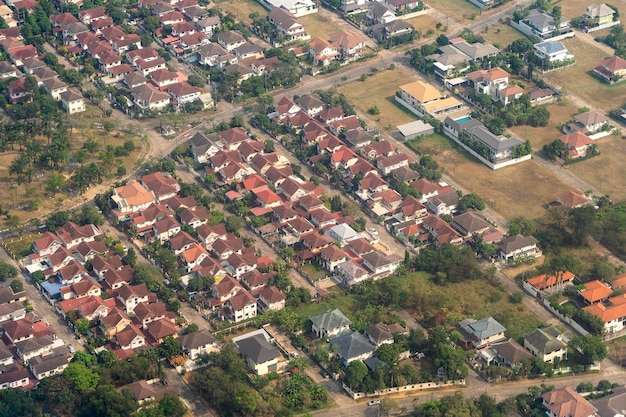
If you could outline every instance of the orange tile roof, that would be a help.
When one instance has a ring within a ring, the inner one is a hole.
[[[587,301],[590,303],[594,303],[609,297],[613,293],[613,289],[607,284],[602,281],[598,280],[594,280],[589,282],[585,284],[585,290],[580,291],[580,295]]]
[[[526,281],[535,288],[539,290],[553,286],[557,283],[557,277],[553,274],[542,274],[531,278]],[[575,278],[574,274],[568,271],[564,271],[561,279],[561,283],[568,282]]]

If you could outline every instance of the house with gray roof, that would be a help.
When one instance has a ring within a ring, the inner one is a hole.
[[[205,330],[201,330],[184,335],[179,338],[183,351],[187,354],[190,360],[195,360],[202,354],[207,354],[213,352],[218,351],[220,345],[217,339],[206,329]]]
[[[344,332],[349,331],[349,326],[353,323],[338,309],[333,309],[319,314],[310,318],[312,325],[312,333],[314,333],[317,338],[325,338],[337,335]]]
[[[256,334],[253,336],[242,339],[239,339],[236,343],[239,352],[246,362],[251,371],[258,375],[265,375],[272,372],[276,372],[280,371],[279,364],[280,353],[278,349],[267,341],[265,337],[261,334]]]
[[[528,16],[527,16],[516,24],[513,26],[525,34],[537,37],[542,40],[547,40],[555,36],[570,33],[573,37],[574,34],[569,26],[569,21],[566,17],[561,17],[558,29],[555,20],[553,16],[538,9],[532,9]]]
[[[200,132],[196,132],[190,141],[191,149],[195,161],[202,164],[207,163],[211,157],[215,155],[223,146],[222,142],[218,135],[214,134],[207,136]]]
[[[476,320],[472,318],[464,319],[458,324],[457,329],[461,335],[461,339],[467,348],[479,348],[489,344],[505,340],[505,333],[507,329],[492,317],[479,320]]]
[[[336,241],[340,243],[342,246],[349,241],[358,237],[358,233],[352,228],[348,225],[344,223],[333,226],[326,233]]]
[[[492,169],[496,169],[529,159],[531,155],[515,158],[516,149],[523,143],[519,138],[513,137],[498,136],[490,132],[484,124],[477,120],[466,117],[458,119],[453,119],[448,117],[444,120],[443,127],[444,134],[452,139]],[[477,146],[470,147],[467,143],[472,143],[473,141],[478,142],[481,146],[482,150],[480,154],[476,151]]]
[[[612,393],[599,399],[592,400],[591,403],[597,410],[600,417],[616,417],[623,416],[626,409],[626,386],[621,386],[611,390]]]
[[[367,269],[371,271],[373,276],[383,276],[388,275],[396,271],[403,259],[401,256],[395,253],[387,254],[375,250],[362,256],[362,265]]]
[[[29,362],[29,366],[35,377],[39,380],[62,373],[69,363],[69,349],[65,346],[58,348],[50,355],[33,357]]]
[[[496,343],[490,346],[491,348],[483,350],[480,355],[483,359],[487,359],[487,364],[495,364],[507,366],[514,368],[524,361],[532,358],[532,355],[513,339],[511,338],[504,342]]]
[[[475,233],[481,234],[491,227],[489,223],[473,211],[468,211],[468,212],[455,216],[451,224],[452,227],[460,233],[463,237],[468,238],[472,236]]]
[[[330,340],[332,350],[346,367],[351,362],[357,360],[363,361],[373,356],[375,350],[375,346],[371,344],[365,336],[358,332],[353,332],[335,337]]]
[[[563,340],[561,332],[553,326],[549,326],[549,327],[537,329],[523,336],[523,345],[532,355],[541,359],[542,361],[552,363],[556,359],[563,360],[567,359],[567,345]]]
[[[450,44],[439,47],[438,53],[427,57],[434,60],[435,74],[442,79],[446,79],[464,73],[470,68],[470,64],[477,61],[481,61],[497,55],[501,51],[491,44],[484,44],[479,42],[473,43],[469,43],[462,38],[455,38],[450,40]]]
[[[561,42],[557,41],[545,41],[533,45],[535,56],[542,60],[546,60],[550,63],[562,62],[575,59],[574,57]]]
[[[513,260],[521,256],[530,256],[539,257],[542,255],[542,251],[537,246],[538,240],[532,236],[525,236],[517,234],[519,235],[505,237],[497,244],[497,256],[502,260],[506,261]]]

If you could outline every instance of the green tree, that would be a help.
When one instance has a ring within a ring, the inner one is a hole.
[[[15,293],[20,292],[24,290],[24,286],[22,281],[18,279],[15,279],[11,281],[10,286]]]
[[[79,333],[83,335],[87,335],[89,331],[90,323],[89,319],[85,318],[80,318],[76,320],[76,329]]]
[[[603,360],[607,355],[607,349],[600,336],[586,335],[588,336],[574,336],[571,340],[571,344],[573,347],[581,352],[583,360],[585,364],[592,364]]]
[[[242,217],[236,216],[226,216],[224,220],[224,225],[228,233],[238,233],[239,230],[244,227],[244,221]]]
[[[67,377],[73,388],[81,394],[83,394],[94,391],[98,383],[100,378],[98,373],[84,365],[82,362],[71,362],[62,373]]]
[[[465,210],[469,209],[482,210],[485,208],[485,204],[482,198],[475,194],[467,194],[462,196],[459,200],[458,205],[458,210]]]
[[[401,348],[399,344],[394,343],[390,344],[385,343],[377,348],[374,355],[380,360],[385,363],[390,367],[392,367],[398,362]]]
[[[163,341],[160,346],[160,352],[162,357],[170,358],[176,355],[182,354],[182,347],[180,342],[178,339],[171,336],[167,336]]]
[[[1,260],[0,261],[0,282],[4,282],[8,280],[9,279],[16,277],[18,273],[17,269],[13,266]]]
[[[363,362],[359,361],[350,362],[345,371],[345,382],[351,389],[358,390],[361,388],[364,380],[368,374],[368,371],[366,366]]]
[[[46,192],[50,193],[54,197],[57,192],[64,190],[66,186],[66,180],[64,176],[60,174],[52,173],[48,178],[46,182],[46,186],[45,188]]]

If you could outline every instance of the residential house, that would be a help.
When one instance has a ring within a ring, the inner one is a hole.
[[[372,273],[372,275],[379,277],[388,275],[394,273],[399,266],[403,259],[400,255],[393,253],[386,255],[378,251],[373,251],[362,255],[362,265]]]
[[[356,262],[352,260],[347,260],[339,264],[335,270],[335,275],[340,278],[343,284],[347,286],[352,286],[360,283],[368,279],[370,272],[361,266]]]
[[[464,73],[469,69],[471,63],[484,61],[498,54],[499,52],[498,48],[490,44],[485,44],[478,42],[469,44],[465,39],[459,37],[450,39],[450,44],[439,47],[436,54],[431,55],[427,58],[434,60],[434,71],[436,76],[444,80],[455,77]]]
[[[166,107],[170,102],[170,95],[167,93],[158,91],[146,84],[135,87],[132,91],[133,102],[139,109],[160,110]]]
[[[280,310],[285,307],[286,299],[285,295],[279,290],[274,286],[266,286],[258,292],[258,306],[261,312],[274,311]]]
[[[553,363],[556,358],[561,361],[567,359],[567,345],[563,340],[562,333],[553,326],[549,326],[549,327],[537,329],[523,336],[523,345],[531,354],[545,362]]]
[[[537,246],[538,241],[532,236],[514,235],[516,236],[509,236],[502,239],[497,245],[497,256],[501,259],[507,262],[514,259],[525,256],[539,257],[542,255],[542,251]]]
[[[175,103],[180,107],[181,107],[188,103],[191,103],[195,101],[200,99],[201,92],[198,88],[193,86],[186,82],[180,82],[168,86],[167,91],[172,96],[174,104]]]
[[[609,25],[613,24],[616,11],[611,7],[606,4],[594,5],[587,6],[586,11],[582,17],[585,25],[589,28],[600,26]]]
[[[313,13],[317,13],[317,3],[311,0],[261,0],[260,3],[270,10],[277,8],[283,8],[291,12],[294,16],[299,17]]]
[[[210,17],[203,18],[194,22],[199,30],[204,33],[208,36],[212,37],[217,28],[221,25],[221,20],[219,16],[208,16]]]
[[[68,357],[69,351],[67,347],[64,346],[56,349],[58,351],[46,356],[40,356],[34,357],[29,361],[28,365],[36,378],[41,381],[42,379],[62,373],[69,364],[70,362]]]
[[[358,361],[363,361],[373,356],[375,349],[374,345],[371,344],[365,336],[358,332],[352,332],[347,334],[336,336],[330,339],[331,348],[336,357],[340,359],[344,366],[348,366],[350,362],[360,360]]]
[[[261,334],[256,334],[252,336],[237,340],[236,344],[239,352],[246,362],[249,368],[257,375],[262,376],[272,372],[280,371],[279,366],[280,353],[278,349],[267,341],[265,337]]]
[[[309,95],[300,96],[295,100],[300,109],[310,116],[313,117],[317,116],[326,106],[324,102],[317,97],[309,94]]]
[[[340,248],[334,245],[331,245],[324,248],[319,252],[318,256],[320,264],[328,271],[332,272],[336,270],[337,266],[342,263],[349,259],[346,253]]]
[[[475,233],[480,235],[490,228],[490,224],[476,213],[472,211],[468,211],[468,212],[455,216],[451,224],[451,226],[461,234],[465,238],[471,238]]]
[[[569,386],[565,386],[545,393],[542,396],[542,405],[545,409],[548,417],[598,417],[597,409],[590,403],[584,397]]]
[[[224,224],[221,223],[216,225],[211,226],[204,224],[199,227],[196,231],[198,235],[198,238],[202,244],[206,247],[211,247],[213,243],[218,239],[225,239],[227,234]]]
[[[467,75],[470,85],[474,90],[476,94],[485,94],[491,97],[492,101],[499,101],[505,106],[511,98],[507,93],[511,91],[515,91],[515,98],[519,98],[524,91],[519,86],[509,85],[509,80],[510,74],[499,67],[495,67],[488,70],[479,70],[472,72]],[[513,90],[506,90],[510,87],[518,87]]]
[[[392,329],[386,324],[381,322],[369,326],[364,329],[364,334],[368,339],[370,343],[377,347],[379,347],[384,344],[394,344],[394,335]]]
[[[216,37],[217,43],[229,52],[233,51],[236,48],[246,43],[246,40],[240,32],[235,30],[230,30],[223,32],[219,33]]]
[[[439,189],[436,195],[427,199],[425,203],[429,210],[437,216],[444,214],[450,215],[455,212],[459,201],[459,194],[451,187]]]
[[[312,333],[318,338],[328,338],[340,334],[349,330],[349,326],[353,323],[338,309],[334,309],[319,314],[310,318],[312,325]]]
[[[339,59],[344,62],[348,62],[356,60],[363,56],[366,48],[366,38],[347,31],[339,31],[329,35],[329,40],[332,45],[337,47],[340,54]]]
[[[218,340],[207,330],[203,329],[196,332],[183,335],[179,338],[180,343],[184,353],[188,355],[189,360],[196,361],[199,357],[199,356],[219,351],[220,345]]]
[[[297,18],[292,13],[281,7],[272,9],[268,16],[269,21],[271,22],[287,41],[299,39],[303,40],[309,36],[306,32],[303,25],[297,21]]]
[[[139,348],[146,345],[146,339],[142,332],[133,324],[129,324],[121,331],[114,335],[115,343],[120,349],[125,350],[130,350],[134,349]]]
[[[102,232],[94,224],[88,224],[81,226],[69,221],[56,231],[57,236],[67,249],[71,249],[83,242],[91,242],[95,241],[96,237],[101,236]]]
[[[399,168],[404,167],[408,167],[412,160],[409,156],[403,153],[399,153],[394,155],[388,156],[381,156],[377,158],[376,163],[376,167],[382,172],[383,176],[388,175],[393,171]]]
[[[125,308],[126,313],[130,315],[134,314],[135,307],[141,303],[148,303],[153,295],[147,288],[145,283],[135,285],[123,284],[115,293],[116,297]]]
[[[534,50],[534,54],[541,60],[547,60],[550,64],[555,63],[560,63],[566,61],[573,60],[574,57],[561,42],[557,41],[543,41],[545,42],[538,43],[533,46]]]
[[[86,107],[82,95],[72,88],[60,94],[60,99],[63,107],[66,112],[70,115],[81,112],[85,111]]]
[[[192,153],[196,162],[202,164],[207,163],[210,157],[214,156],[223,145],[220,141],[220,138],[216,135],[212,135],[208,137],[198,131],[190,140]]]
[[[162,318],[157,320],[151,321],[146,325],[147,334],[151,335],[154,340],[159,343],[163,343],[163,340],[168,337],[178,338],[178,331],[176,326],[168,319]]]
[[[155,202],[155,198],[154,193],[145,189],[140,183],[135,180],[131,180],[126,185],[115,188],[111,199],[116,205],[119,213],[124,214],[141,211],[146,209]]]
[[[565,149],[562,156],[564,157],[573,159],[578,158],[585,157],[587,153],[593,144],[593,140],[583,133],[577,130],[576,132],[564,135],[559,138],[563,143],[565,145]]]
[[[22,366],[18,364],[13,364],[0,375],[0,390],[9,389],[15,389],[27,386],[30,382],[30,376],[28,370]]]
[[[397,19],[395,12],[381,2],[376,1],[372,1],[367,4],[367,9],[366,16],[367,22],[371,25],[381,25],[391,23]]]
[[[477,141],[487,148],[488,155],[480,155],[484,160],[493,164],[507,161],[514,159],[515,151],[523,142],[515,137],[511,137],[497,136],[490,132],[487,127],[478,120],[463,118],[454,120],[448,116],[444,121],[443,126],[444,134],[458,142],[463,143],[464,138]]]
[[[460,110],[464,105],[456,98],[444,96],[438,89],[427,83],[422,81],[417,81],[407,84],[401,85],[394,99],[419,117],[426,115],[436,117],[454,111]]]
[[[52,96],[55,101],[61,101],[61,94],[67,92],[67,88],[68,88],[67,84],[62,81],[58,78],[50,78],[42,81],[43,88]]]
[[[309,43],[309,55],[314,65],[319,66],[326,66],[330,65],[333,61],[339,59],[340,55],[338,48],[329,42],[324,39],[320,37],[314,37]]]
[[[411,34],[414,30],[414,26],[402,19],[395,19],[386,23],[377,24],[369,28],[369,35],[376,39],[390,39],[396,37]],[[383,19],[388,15],[385,11]]]
[[[156,222],[152,225],[152,232],[155,238],[162,242],[166,241],[177,234],[181,231],[181,225],[177,221],[170,217],[164,217],[164,218]]]
[[[584,289],[578,290],[579,294],[583,299],[585,303],[589,305],[597,303],[608,299],[613,293],[613,288],[608,284],[602,281],[598,280],[593,280],[584,284]]]
[[[457,328],[461,335],[463,343],[468,347],[477,348],[496,342],[505,340],[504,333],[507,331],[505,327],[492,317],[485,318],[487,319],[476,320],[472,318],[464,319],[458,324]]]
[[[540,291],[546,291],[552,292],[553,289],[558,291],[564,286],[571,282],[575,277],[575,275],[569,271],[560,271],[553,273],[546,273],[538,275],[528,279],[526,282],[532,286],[535,290]]]
[[[146,190],[152,192],[159,202],[175,196],[180,190],[180,186],[175,178],[170,176],[166,176],[161,172],[158,171],[153,173],[145,175],[141,178],[141,184]]]
[[[564,34],[571,31],[568,18],[562,17],[560,18],[558,28],[553,16],[547,13],[537,9],[533,9],[525,18],[519,21],[519,30],[526,34],[537,37],[542,40],[546,40],[558,35]]]
[[[626,76],[626,59],[621,58],[617,56],[612,57],[603,59],[599,66],[595,67],[593,70],[593,74],[598,77],[610,84],[612,84],[623,80],[624,76]]]
[[[565,126],[564,131],[566,133],[570,133],[578,131],[587,134],[593,134],[602,130],[609,128],[608,117],[603,113],[595,109],[578,114],[574,116],[574,121]]]

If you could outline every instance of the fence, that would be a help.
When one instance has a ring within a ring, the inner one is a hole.
[[[341,383],[343,388],[353,399],[357,399],[370,397],[374,397],[399,393],[424,390],[442,388],[456,386],[465,386],[467,382],[463,379],[445,382],[429,382],[409,385],[378,390],[371,393],[353,392],[345,383]]]
[[[621,24],[619,20],[612,22],[597,26],[596,27],[586,28],[586,32],[592,32],[608,28],[614,26]]]
[[[525,290],[534,297],[538,297],[538,292],[532,285],[527,282],[524,282],[522,285],[523,289]]]
[[[547,299],[543,299],[543,305],[558,318],[563,322],[567,324],[573,328],[576,332],[583,336],[586,336],[590,333],[584,329],[576,322],[570,317],[564,315],[557,310],[552,307]]]

